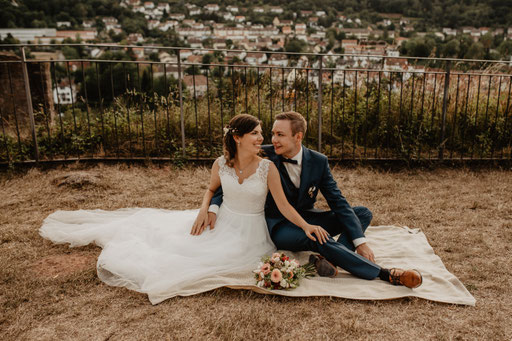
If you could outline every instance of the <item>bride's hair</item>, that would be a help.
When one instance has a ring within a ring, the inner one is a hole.
[[[237,144],[233,136],[242,136],[254,130],[261,122],[255,117],[251,115],[245,114],[241,114],[233,117],[228,124],[224,129],[223,147],[224,155],[227,164],[232,168],[234,164],[234,158],[236,154],[237,148]]]

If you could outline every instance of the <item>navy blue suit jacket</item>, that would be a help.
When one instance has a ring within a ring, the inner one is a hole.
[[[266,155],[276,166],[280,174],[281,182],[285,194],[290,204],[302,215],[313,210],[319,190],[326,200],[330,208],[335,214],[350,239],[353,240],[364,236],[360,223],[352,208],[342,194],[334,180],[328,164],[327,156],[302,146],[303,152],[300,187],[297,191],[290,179],[287,171],[282,161],[282,157],[275,154],[273,145],[266,145],[261,147]],[[265,208],[265,215],[270,235],[275,227],[287,220],[279,211],[275,202],[269,191],[266,201]],[[222,202],[222,188],[219,188],[212,199],[211,203],[219,206]]]

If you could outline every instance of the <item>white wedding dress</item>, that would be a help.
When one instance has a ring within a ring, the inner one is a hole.
[[[274,251],[275,247],[269,235],[264,215],[265,200],[268,192],[267,177],[270,161],[265,159],[261,160],[255,173],[239,184],[235,170],[227,166],[225,159],[222,155],[219,159],[219,174],[224,194],[214,230],[207,229],[199,236],[193,236],[189,233],[199,210],[175,211],[171,210],[144,208],[132,208],[113,211],[96,210],[58,211],[48,216],[40,229],[41,236],[57,243],[70,243],[70,247],[86,245],[93,242],[103,248],[97,263],[98,277],[107,284],[114,286],[121,286],[147,294],[151,302],[155,304],[171,297],[186,293],[188,288],[198,281],[219,274],[245,272],[249,272],[256,268],[261,257]]]

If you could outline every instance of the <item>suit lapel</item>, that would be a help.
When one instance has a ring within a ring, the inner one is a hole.
[[[303,150],[303,154],[302,161],[300,183],[298,199],[298,203],[302,197],[303,197],[308,185],[306,179],[310,178],[311,162],[311,154],[310,150],[303,146],[302,145]]]
[[[286,190],[285,191],[291,186],[294,186],[291,180],[288,172],[284,164],[281,160],[281,158],[279,155],[277,158],[276,165],[279,171],[283,176],[284,179],[283,180],[287,183],[282,187]]]
[[[276,154],[274,154],[273,160],[283,179],[286,183],[282,183],[284,191],[286,192],[289,187],[289,186],[293,186],[292,182],[290,178],[287,170],[280,156]]]

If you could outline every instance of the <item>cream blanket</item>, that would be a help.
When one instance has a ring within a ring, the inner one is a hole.
[[[255,280],[251,272],[213,277],[199,281],[193,286],[179,292],[179,296],[187,296],[207,291],[224,286],[235,289],[248,289],[260,293],[295,297],[318,296],[330,296],[350,299],[365,300],[385,300],[406,297],[417,297],[433,301],[474,306],[476,301],[461,282],[447,270],[441,260],[434,252],[423,233],[417,229],[404,228],[393,226],[372,226],[367,229],[366,235],[368,242],[376,257],[376,262],[384,268],[398,267],[406,269],[414,268],[421,272],[423,277],[423,283],[419,288],[411,289],[401,286],[394,286],[379,279],[369,281],[357,278],[341,270],[335,279],[316,277],[302,280],[298,288],[291,290],[279,290],[269,291],[255,286]],[[308,261],[309,252],[292,253],[288,251],[284,251],[289,257],[298,259],[302,265]],[[167,298],[150,297],[153,305]]]

